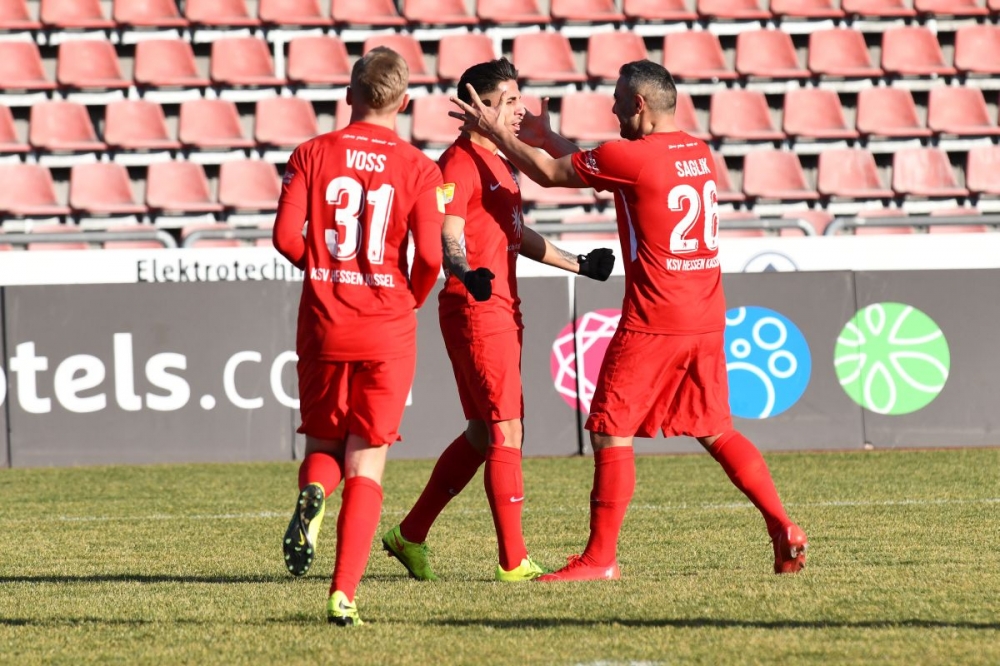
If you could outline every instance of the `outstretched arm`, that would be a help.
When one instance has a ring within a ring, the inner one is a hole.
[[[541,99],[541,113],[536,115],[527,110],[521,124],[521,128],[517,136],[522,142],[534,147],[542,149],[552,157],[557,159],[577,152],[581,149],[570,140],[552,130],[548,111],[549,97]]]
[[[607,280],[613,270],[615,258],[612,250],[608,248],[602,248],[594,249],[586,255],[574,255],[556,246],[532,229],[524,228],[520,250],[521,255],[544,264],[559,268],[597,280],[602,281]]]

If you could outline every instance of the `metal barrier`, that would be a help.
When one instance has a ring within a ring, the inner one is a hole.
[[[982,214],[963,216],[914,216],[904,215],[896,217],[864,217],[863,213],[855,216],[836,217],[826,228],[823,235],[831,236],[848,229],[854,229],[860,227],[909,227],[942,226],[987,226],[1000,225],[1000,214]]]
[[[177,243],[169,233],[160,229],[148,231],[123,231],[119,232],[103,231],[87,231],[63,233],[8,233],[0,234],[0,244],[19,245],[26,245],[30,243],[73,243],[77,242],[94,243],[103,243],[111,241],[151,241],[160,243],[164,248],[173,249],[178,247]]]

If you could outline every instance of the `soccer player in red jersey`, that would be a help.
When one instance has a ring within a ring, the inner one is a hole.
[[[522,204],[518,183],[510,164],[497,153],[497,146],[480,132],[463,133],[443,154],[439,161],[445,183],[443,240],[447,280],[439,296],[439,315],[442,332],[454,372],[468,428],[444,450],[421,496],[403,521],[383,536],[383,548],[402,563],[415,579],[436,580],[427,558],[426,537],[437,515],[465,487],[485,460],[484,483],[497,535],[499,563],[494,575],[497,581],[514,582],[533,579],[546,572],[528,556],[522,531],[521,514],[525,494],[521,469],[522,421],[524,411],[520,367],[523,328],[515,272],[518,255],[600,280],[607,280],[615,260],[611,249],[597,249],[583,257],[561,251],[523,223]],[[529,138],[545,138],[539,130],[540,117],[534,116],[525,122],[526,114],[517,83],[517,72],[509,61],[502,59],[475,65],[464,72],[457,89],[468,100],[467,84],[477,91],[483,103],[496,105],[503,96],[506,112],[507,131]]]
[[[615,89],[613,110],[623,139],[555,159],[519,141],[504,123],[503,103],[491,106],[452,98],[463,111],[452,113],[491,138],[518,169],[544,186],[590,187],[613,191],[626,274],[626,284],[620,324],[606,352],[587,424],[595,454],[595,473],[591,496],[590,538],[582,555],[570,557],[568,565],[539,581],[616,579],[620,576],[616,552],[620,528],[635,487],[633,436],[652,437],[659,428],[665,436],[693,435],[720,464],[734,485],[761,511],[774,549],[774,572],[793,573],[805,565],[806,534],[787,517],[767,467],[757,448],[733,427],[728,402],[728,384],[724,349],[725,303],[718,257],[718,210],[713,158],[706,144],[677,129],[674,120],[677,87],[667,69],[646,60],[623,64]]]
[[[400,55],[387,48],[375,48],[354,64],[346,99],[353,109],[348,127],[317,137],[297,147],[287,163],[273,234],[275,248],[305,273],[297,325],[297,343],[301,425],[298,431],[306,436],[305,456],[299,469],[299,501],[282,543],[286,566],[293,575],[303,576],[312,564],[327,497],[345,480],[337,528],[336,559],[327,611],[330,622],[342,625],[360,624],[354,594],[364,571],[379,520],[383,498],[381,481],[389,445],[400,439],[398,430],[415,371],[416,309],[422,305],[435,284],[441,265],[441,174],[434,162],[395,133],[396,115],[407,106],[408,67]],[[407,271],[408,233],[413,236],[414,254],[412,269]]]

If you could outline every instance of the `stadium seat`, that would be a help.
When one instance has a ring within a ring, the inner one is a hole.
[[[326,26],[332,23],[330,16],[323,13],[319,0],[259,0],[258,15],[261,21],[266,24],[280,26]]]
[[[175,150],[181,147],[180,143],[170,137],[162,107],[157,103],[145,100],[122,100],[109,103],[105,110],[104,137],[106,142],[111,148],[128,151],[147,150]]]
[[[99,140],[87,109],[83,104],[64,101],[50,101],[33,105],[30,112],[29,143],[37,149],[52,152],[80,152],[103,151],[107,146]]]
[[[738,74],[728,66],[718,37],[707,31],[682,31],[668,34],[663,39],[664,66],[677,80],[709,80],[713,81],[735,79]]]
[[[542,11],[538,0],[478,0],[476,7],[477,16],[483,21],[495,23],[548,24],[551,20],[551,14]]]
[[[675,123],[679,129],[699,139],[706,141],[710,140],[711,136],[701,125],[690,94],[682,91],[678,91],[677,95],[674,119]]]
[[[437,62],[437,78],[443,82],[457,82],[466,69],[476,64],[496,59],[493,40],[490,36],[481,33],[448,34],[442,36],[439,42]]]
[[[771,0],[770,5],[771,13],[782,18],[803,19],[822,19],[827,18],[831,19],[842,18],[845,13],[840,9],[838,0]]]
[[[339,130],[349,125],[352,108],[345,102],[347,101],[342,99],[337,101],[336,105],[334,129]],[[414,100],[412,100],[410,110],[412,117],[412,105]]]
[[[824,235],[826,229],[834,218],[833,214],[823,210],[817,210],[789,210],[782,214],[782,218],[787,219],[799,219],[808,223],[813,229],[817,235]],[[779,234],[784,235],[780,231]]]
[[[847,14],[861,17],[882,19],[891,18],[903,18],[916,16],[916,12],[908,5],[906,0],[842,0],[842,9]]]
[[[73,211],[90,215],[107,215],[124,214],[137,215],[146,213],[146,207],[137,203],[134,198],[130,179],[126,168],[118,164],[107,162],[74,165],[70,171],[69,204]]]
[[[151,209],[174,213],[194,213],[219,212],[224,208],[213,199],[204,169],[200,164],[188,161],[156,162],[148,166],[146,193],[146,205]]]
[[[955,69],[947,65],[941,48],[936,37],[927,27],[920,26],[890,28],[883,32],[882,41],[882,67],[887,73],[902,76],[915,76],[952,75],[956,73]]]
[[[419,85],[436,83],[436,77],[428,68],[420,43],[413,36],[405,34],[387,34],[370,37],[363,42],[363,53],[367,53],[372,49],[379,46],[385,46],[395,51],[403,57],[409,67],[409,83]]]
[[[882,183],[873,154],[869,150],[854,148],[826,150],[820,153],[818,165],[817,189],[822,196],[827,197],[853,199],[880,199],[893,198],[894,193]]]
[[[519,184],[523,201],[528,204],[545,206],[580,205],[587,205],[595,203],[593,190],[587,189],[555,187],[545,188],[523,175],[519,179]]]
[[[41,22],[32,19],[25,0],[8,0],[0,4],[0,30],[11,31],[20,31],[37,30],[41,28]]]
[[[113,9],[113,19],[121,26],[149,28],[176,28],[188,26],[188,21],[180,15],[175,0],[114,0]]]
[[[25,245],[26,251],[63,251],[86,250],[90,249],[90,245],[84,241],[54,241],[40,242],[30,242]],[[82,230],[69,226],[60,225],[39,227],[32,229],[31,233],[40,238],[53,238],[63,234],[79,233]]]
[[[577,82],[586,80],[586,75],[578,71],[576,65],[568,38],[560,33],[552,32],[518,34],[513,41],[513,62],[523,80],[533,83],[552,82]]]
[[[931,137],[931,131],[924,126],[919,117],[912,93],[904,88],[887,87],[863,89],[858,94],[856,127],[862,134],[889,137]]]
[[[1000,155],[1000,146],[994,145],[972,146],[968,151],[966,166],[966,184],[968,189],[978,194],[995,196],[1000,195]]]
[[[915,10],[920,14],[925,14],[931,17],[940,17],[944,16],[965,17],[988,16],[990,9],[976,0],[913,0]]]
[[[597,143],[620,138],[620,128],[617,118],[612,112],[614,101],[612,95],[596,92],[581,92],[564,95],[561,99],[560,126],[559,133],[575,142],[588,143]]]
[[[1000,135],[1000,128],[991,117],[982,89],[970,87],[942,87],[930,89],[928,108],[928,126],[933,132],[959,136],[991,136]]]
[[[465,0],[402,0],[402,15],[409,21],[421,24],[468,25],[476,24],[480,19],[469,11]]]
[[[253,148],[254,142],[244,136],[240,118],[235,104],[231,101],[219,99],[197,99],[183,102],[180,106],[178,135],[181,142],[185,147],[204,148]]]
[[[801,67],[790,35],[783,30],[767,29],[743,31],[737,36],[735,68],[741,76],[779,79],[809,78],[809,71]]]
[[[192,242],[187,240],[194,233],[200,231],[227,231],[233,228],[226,223],[197,223],[185,225],[181,230],[180,237],[183,247],[202,248],[222,248],[239,247],[243,244],[237,239],[231,238],[207,238],[196,240]]]
[[[794,152],[782,150],[756,150],[749,153],[744,157],[743,179],[743,190],[747,196],[762,199],[785,201],[818,199],[819,195],[808,184],[798,156]]]
[[[970,192],[960,186],[946,152],[938,148],[909,148],[896,151],[893,157],[893,176],[892,189],[900,195],[924,197],[965,197]]]
[[[4,185],[0,190],[0,213],[20,217],[34,216],[43,217],[66,215],[70,212],[69,208],[60,204],[57,198],[51,174],[48,168],[35,164],[6,163],[0,165],[0,180]]]
[[[617,10],[615,0],[551,0],[550,12],[553,18],[561,21],[595,23],[624,21],[625,15]]]
[[[150,225],[142,224],[131,224],[127,225],[117,225],[105,227],[104,231],[111,232],[125,232],[149,236],[149,239],[137,240],[102,240],[102,248],[107,250],[128,249],[164,249],[163,244],[156,240],[156,229]]]
[[[261,24],[259,20],[251,15],[244,0],[185,0],[185,16],[193,24],[209,26],[251,27]]]
[[[406,20],[397,12],[395,0],[331,0],[331,12],[333,20],[337,23],[348,26],[396,26],[405,24]]]
[[[253,37],[217,38],[212,44],[211,51],[210,76],[214,83],[224,86],[279,86],[284,84],[284,80],[275,76],[274,65],[267,42]]]
[[[412,100],[412,138],[414,142],[439,146],[446,146],[453,142],[459,135],[463,122],[447,114],[456,108],[447,95],[441,94],[435,94],[416,98]]]
[[[237,210],[272,211],[276,210],[281,188],[281,181],[275,165],[261,160],[237,160],[223,163],[220,167],[219,178],[219,202],[226,208]]]
[[[256,104],[254,138],[258,144],[281,147],[292,148],[319,135],[317,119],[312,103],[308,100],[297,97],[276,97],[259,100]]]
[[[714,93],[711,98],[709,115],[710,133],[717,138],[736,140],[777,141],[784,139],[784,134],[775,128],[765,96],[762,92],[736,89],[723,89]]]
[[[108,40],[74,40],[61,43],[58,49],[57,68],[57,82],[64,87],[82,89],[123,89],[131,86],[131,80],[126,80],[123,76],[114,45]]]
[[[137,85],[155,88],[183,88],[206,87],[210,85],[210,81],[199,73],[191,43],[182,39],[142,40],[135,47],[135,68],[134,77]]]
[[[694,2],[687,0],[624,0],[623,11],[627,18],[638,21],[694,21],[698,19],[698,14],[693,10]]]
[[[826,29],[810,33],[808,55],[808,69],[820,77],[840,78],[880,78],[884,72],[879,68],[874,66],[863,34],[859,31],[847,28]]]
[[[784,97],[783,129],[785,134],[798,138],[823,139],[857,139],[860,134],[853,128],[848,126],[838,93],[833,90],[817,88],[800,88],[787,90]]]
[[[648,59],[648,53],[643,38],[634,32],[617,31],[592,34],[588,40],[586,63],[586,73],[592,79],[607,81],[616,81],[619,75],[619,69],[623,63]]]
[[[986,233],[992,230],[986,225],[977,223],[980,213],[976,208],[970,208],[957,207],[955,208],[937,209],[930,211],[929,218],[950,217],[960,217],[969,218],[969,222],[953,222],[928,225],[927,229],[928,233]]]
[[[345,44],[337,36],[305,36],[292,39],[289,44],[287,64],[287,77],[291,82],[303,85],[345,85],[350,82],[351,66]]]
[[[955,32],[955,39],[954,62],[956,69],[967,74],[1000,75],[1000,26],[990,25],[972,25],[959,27]]]
[[[18,90],[25,90],[34,91],[55,89],[56,84],[47,77],[38,47],[34,41],[0,41],[0,89],[5,91]]]
[[[46,27],[58,29],[109,29],[115,27],[115,22],[105,16],[99,0],[41,0],[39,12],[40,20]]]
[[[771,18],[771,13],[760,7],[759,0],[697,0],[697,10],[701,16],[710,19],[733,20],[766,20]]]
[[[716,178],[717,194],[718,202],[723,203],[743,202],[746,198],[742,191],[735,188],[727,165],[723,156],[712,149],[711,153],[714,160],[714,173]]]
[[[19,139],[12,113],[9,106],[0,105],[0,155],[29,152],[30,147]]]

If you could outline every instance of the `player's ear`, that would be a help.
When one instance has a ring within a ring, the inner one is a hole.
[[[351,88],[348,86],[346,89],[346,95],[345,100],[348,106],[349,106],[353,105],[352,92]]]
[[[634,106],[636,115],[640,114],[647,106],[647,104],[643,96],[638,93],[634,95]]]
[[[401,99],[400,104],[397,110],[398,113],[401,113],[405,111],[410,101],[410,97],[409,97],[408,93],[404,93]]]

